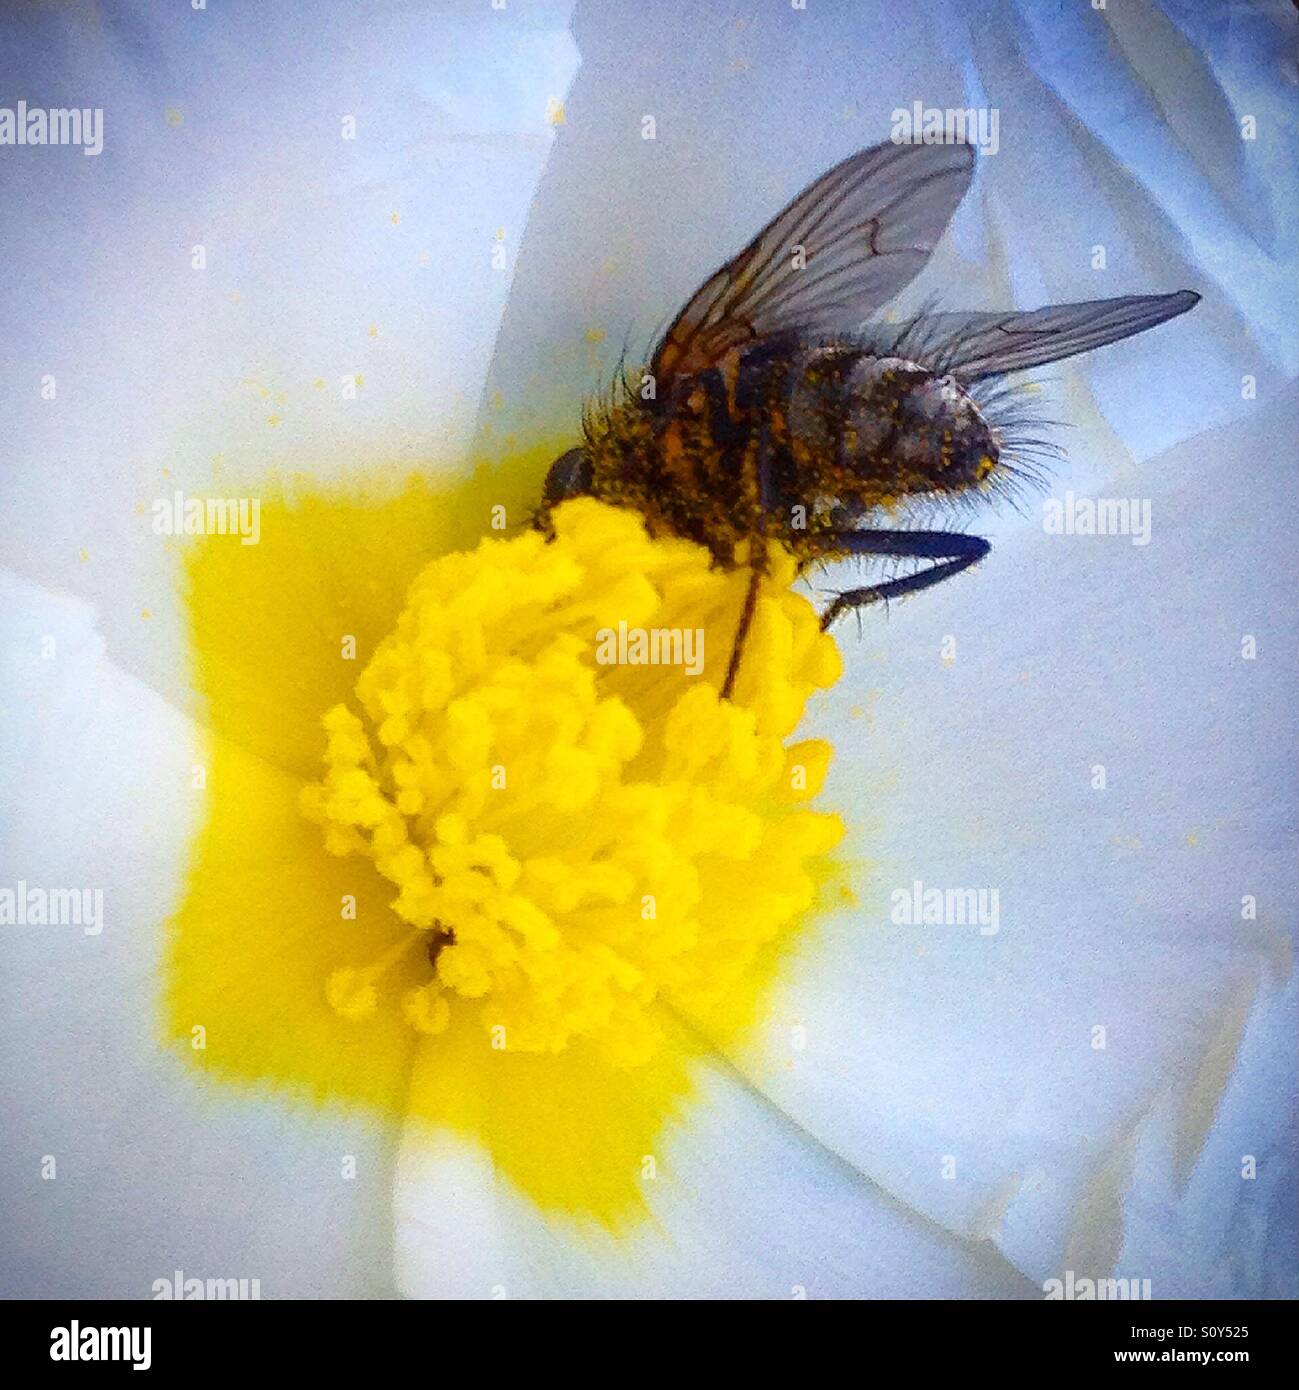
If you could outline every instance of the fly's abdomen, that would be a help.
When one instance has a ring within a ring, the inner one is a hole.
[[[790,398],[789,415],[795,476],[803,490],[814,489],[857,512],[890,507],[903,497],[959,491],[979,483],[996,464],[998,442],[974,402],[955,378],[937,374],[917,362],[845,345],[816,347],[805,355]]]

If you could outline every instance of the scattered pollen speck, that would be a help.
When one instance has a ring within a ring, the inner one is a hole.
[[[585,336],[587,342],[592,343],[598,343],[604,341],[605,335],[603,330],[597,328],[587,329]]]
[[[88,551],[83,548],[78,552],[78,558],[80,563],[87,563],[90,557]]]
[[[1198,843],[1198,832],[1192,831],[1186,835],[1186,842],[1188,847],[1195,847]]]
[[[396,226],[400,224],[401,216],[399,212],[395,211],[390,214],[389,220],[392,225]]]
[[[356,386],[359,388],[364,385],[364,379],[363,374],[357,373],[354,378]]]
[[[277,427],[281,422],[281,417],[277,415],[272,415],[267,417],[267,424],[271,427]]]
[[[566,125],[566,117],[563,103],[553,102],[548,105],[546,114],[548,123],[553,126]]]
[[[172,476],[172,470],[164,466],[161,471],[164,478],[170,479]]]
[[[140,614],[141,619],[147,621],[152,619],[152,612],[147,608],[142,608]]]
[[[422,250],[419,254],[419,263],[422,265],[427,265],[430,261],[430,256],[428,250]]]
[[[379,330],[377,324],[371,324],[367,331],[370,338],[377,338],[379,335]]]
[[[146,509],[144,503],[137,503],[135,507],[135,514],[138,516],[143,516]]]
[[[183,124],[184,117],[180,109],[175,107],[169,107],[165,113],[165,120],[168,125],[172,127],[178,127]]]
[[[324,378],[317,378],[313,383],[314,388],[318,390],[323,390],[326,384]]]

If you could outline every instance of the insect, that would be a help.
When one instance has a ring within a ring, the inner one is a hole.
[[[538,525],[564,500],[583,494],[641,511],[651,532],[682,536],[708,547],[717,566],[752,569],[721,695],[731,695],[772,542],[789,547],[803,569],[816,562],[863,555],[919,565],[913,572],[838,593],[822,615],[823,629],[847,612],[925,589],[966,569],[990,552],[987,540],[955,529],[917,529],[947,504],[979,499],[1032,474],[1034,452],[1060,453],[1048,441],[1015,436],[1023,421],[1008,414],[1004,376],[1083,353],[1153,327],[1192,308],[1201,297],[1193,291],[1103,299],[1020,311],[919,315],[899,326],[870,318],[923,268],[970,184],[975,156],[970,145],[884,145],[861,150],[813,181],[737,255],[704,281],[659,340],[638,383],[623,370],[608,394],[583,409],[583,443],[555,460],[548,471]]]

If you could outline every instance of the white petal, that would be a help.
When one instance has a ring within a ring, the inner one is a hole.
[[[389,1135],[358,1120],[288,1111],[280,1102],[209,1090],[160,1057],[155,1035],[161,924],[177,898],[191,823],[189,693],[173,555],[152,528],[153,501],[174,495],[255,496],[266,469],[328,478],[357,468],[454,466],[466,445],[529,200],[554,137],[553,116],[578,59],[562,3],[430,16],[399,3],[316,7],[305,46],[301,19],[277,12],[193,14],[188,7],[113,14],[88,37],[77,9],[3,18],[0,70],[14,92],[38,69],[50,90],[92,94],[105,110],[105,153],[94,159],[68,149],[5,164],[9,315],[23,336],[0,368],[10,449],[0,481],[0,559],[29,578],[94,601],[113,666],[102,660],[89,609],[5,586],[4,793],[3,868],[10,881],[102,887],[109,922],[99,937],[52,937],[47,929],[3,929],[8,1136],[3,1159],[8,1291],[141,1297],[177,1268],[194,1277],[259,1277],[264,1295],[381,1294],[391,1291]],[[41,1181],[42,1155],[56,1157],[58,1178]],[[57,636],[57,658],[45,661],[39,638]]]
[[[190,786],[196,746],[193,726],[145,686],[104,659],[87,604],[39,591],[0,570],[0,609],[6,616],[5,664],[0,670],[0,744],[6,755],[0,799],[0,887],[87,888],[103,892],[99,933],[74,925],[0,926],[0,1055],[4,1055],[5,1142],[0,1151],[0,1222],[5,1230],[4,1296],[150,1298],[156,1281],[175,1277],[259,1279],[262,1297],[382,1296],[391,1292],[389,1191],[392,1133],[352,1118],[287,1109],[280,1100],[218,1089],[162,1051],[157,1033],[163,927],[182,887],[187,840],[197,809]],[[355,1157],[356,1179],[343,1176],[346,1155]]]
[[[1296,725],[1286,669],[1299,626],[1278,585],[1289,535],[1271,500],[1284,490],[1295,412],[1289,402],[1146,463],[1139,484],[1153,494],[1151,543],[1026,532],[1002,545],[973,576],[873,623],[861,647],[848,638],[848,673],[814,722],[840,744],[826,800],[859,807],[856,850],[871,861],[862,906],[815,932],[767,1031],[763,1052],[743,1065],[810,1132],[916,1207],[964,1234],[993,1235],[1020,1268],[1038,1279],[1059,1275],[1080,1249],[1105,1273],[1122,1246],[1126,1168],[1111,1170],[1147,1115],[1171,1105],[1184,1132],[1180,1168],[1192,1166],[1228,1084],[1252,1105],[1248,1124],[1267,1136],[1266,1091],[1236,1063],[1214,1071],[1215,1039],[1238,1032],[1248,1011],[1273,1009],[1290,970],[1268,986],[1264,961],[1289,961],[1299,906],[1284,826]],[[999,929],[895,923],[893,893],[907,903],[914,884],[999,891]],[[1216,1195],[1197,1189],[1200,1203],[1253,1201],[1235,1163],[1216,1168]],[[1264,1281],[1260,1248],[1231,1247],[1237,1294]],[[1141,1272],[1169,1276],[1194,1255],[1173,1236],[1167,1264]],[[788,1071],[790,1021],[807,1028],[808,1048]],[[1133,476],[1099,489],[1104,496],[1130,496]],[[1242,659],[1244,634],[1258,636],[1260,657]],[[1246,895],[1258,899],[1258,921],[1243,919]],[[955,660],[942,661],[943,639],[955,636]],[[870,721],[851,719],[852,704],[870,707]],[[1093,768],[1105,767],[1106,789],[1093,788]],[[1224,497],[1222,478],[1249,480]]]
[[[1291,233],[1292,170],[1283,147],[1244,132],[1247,119],[1257,131],[1287,127],[1293,123],[1293,17],[1282,6],[1253,8],[1228,22],[1205,6],[1147,3],[1105,7],[1044,7],[1031,0],[1016,0],[1013,38],[982,25],[973,35],[985,87],[998,93],[1029,64],[1055,100],[1044,104],[1030,140],[1007,133],[1007,150],[1021,174],[998,185],[1014,225],[1031,226],[1039,243],[1054,219],[1070,219],[1072,228],[1085,227],[1087,243],[1106,245],[1110,273],[1138,266],[1146,278],[1193,270],[1197,289],[1212,288],[1252,330],[1271,365],[1288,377],[1299,369],[1299,343],[1292,328],[1299,308],[1295,239]],[[1144,205],[1140,219],[1128,217],[1124,201],[1104,197],[1079,217],[1075,193],[1060,207],[1054,194],[1066,194],[1098,155],[1113,175],[1126,170]],[[1185,429],[1213,417],[1214,403],[1205,401],[1199,413],[1170,422],[1134,419],[1150,429]],[[1213,348],[1207,320],[1201,319],[1197,348]],[[1043,189],[1041,176],[1054,170],[1060,188]],[[1083,158],[1059,155],[1072,142]]]
[[[1299,1293],[1299,1233],[1296,1229],[1295,1116],[1278,1098],[1294,1093],[1294,1040],[1299,1031],[1299,988],[1285,941],[1276,956],[1228,1002],[1221,1030],[1211,1039],[1195,1076],[1160,1102],[1140,1129],[1129,1160],[1131,1172],[1123,1209],[1122,1249],[1115,1263],[1118,1270],[1144,1272],[1157,1298],[1295,1298]]]
[[[821,1149],[718,1061],[700,1064],[698,1103],[663,1137],[656,1178],[645,1183],[649,1217],[618,1237],[571,1219],[543,1215],[497,1171],[482,1148],[409,1126],[400,1152],[394,1198],[397,1227],[396,1279],[403,1294],[423,1298],[657,1298],[1032,1297],[1038,1293],[987,1246],[961,1241],[902,1208],[838,1159]]]
[[[362,20],[350,0],[314,7],[307,38],[299,14],[228,7],[198,15],[186,5],[106,19],[89,39],[76,7],[1,19],[0,86],[21,93],[36,69],[50,89],[92,95],[105,111],[103,154],[57,149],[6,161],[7,316],[23,334],[0,367],[9,448],[0,485],[0,559],[39,582],[96,600],[110,655],[179,704],[187,697],[184,670],[168,660],[182,633],[172,556],[153,529],[154,503],[174,496],[255,497],[268,472],[328,479],[362,468],[407,472],[461,465],[529,204],[555,134],[547,106],[563,98],[578,55],[566,27],[568,3],[434,15],[401,3],[367,4]]]

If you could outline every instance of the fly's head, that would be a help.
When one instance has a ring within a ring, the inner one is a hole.
[[[586,449],[578,447],[567,451],[556,459],[549,467],[544,484],[543,498],[546,509],[553,508],[569,499],[590,494],[593,480],[593,463]]]

